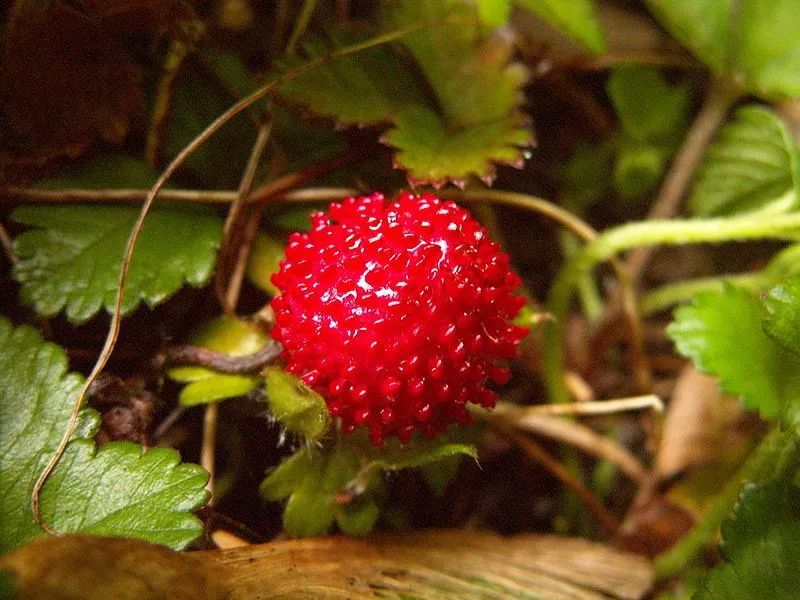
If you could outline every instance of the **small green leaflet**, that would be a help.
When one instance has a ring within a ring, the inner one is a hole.
[[[761,209],[778,210],[790,210],[797,206],[800,183],[800,150],[784,122],[770,109],[757,105],[749,105],[739,109],[734,120],[723,128],[717,139],[707,152],[696,179],[689,203],[692,212],[699,216],[725,215]]]
[[[258,387],[260,380],[258,376],[218,373],[202,367],[186,366],[169,369],[168,376],[173,380],[188,384],[180,391],[179,400],[185,407],[216,402],[226,399],[246,395]],[[211,349],[232,356],[242,356],[259,352],[268,342],[270,338],[256,327],[242,320],[223,315],[202,325],[190,338],[189,342],[194,345]]]
[[[758,410],[761,416],[768,419],[782,417],[788,426],[798,428],[798,400],[800,396],[800,358],[786,351],[765,332],[764,323],[767,312],[759,299],[749,291],[726,284],[722,293],[704,293],[696,296],[692,305],[680,307],[675,312],[675,319],[667,331],[680,353],[692,359],[697,368],[719,378],[722,390],[728,393],[741,396],[744,406],[752,410]]]
[[[783,482],[774,482],[758,486],[749,483],[742,491],[732,516],[722,526],[723,541],[720,547],[727,562],[712,570],[698,592],[693,596],[693,600],[754,600],[763,598],[768,591],[769,598],[777,600],[793,600],[797,598],[797,574],[800,570],[800,490],[794,485]]]
[[[260,491],[267,500],[275,501],[289,497],[283,516],[284,529],[293,537],[306,537],[322,535],[328,532],[335,520],[341,525],[340,519],[348,509],[344,503],[337,503],[336,496],[359,472],[358,454],[345,443],[340,442],[320,450],[305,446],[278,466],[261,484]],[[367,506],[367,517],[372,512],[377,519],[377,510],[369,506],[375,504],[362,498],[357,509],[362,505]],[[372,519],[361,533],[369,533],[376,519]],[[355,516],[355,521],[362,521]]]
[[[654,15],[680,43],[687,47],[712,69],[729,80],[730,84],[741,86],[747,91],[767,99],[779,99],[800,95],[800,70],[796,67],[800,59],[800,39],[796,34],[800,26],[800,13],[796,0],[695,0],[684,2],[672,0],[645,0]]]
[[[18,235],[14,242],[14,249],[20,260],[14,271],[14,278],[22,284],[21,295],[41,315],[52,316],[64,309],[69,320],[74,323],[83,323],[104,308],[111,312],[117,294],[119,273],[123,252],[138,213],[136,208],[89,206],[24,206],[12,212],[12,219],[33,228]],[[124,313],[129,313],[143,301],[152,306],[165,300],[187,283],[196,286],[202,286],[211,276],[222,229],[222,220],[205,212],[169,209],[155,209],[148,216],[134,252],[122,308]]]
[[[583,44],[594,53],[600,53],[606,50],[604,35],[596,14],[596,7],[593,0],[513,0],[516,5],[531,11]]]
[[[318,114],[335,117],[342,124],[394,124],[382,139],[397,150],[396,163],[406,171],[410,180],[419,183],[444,183],[449,180],[462,181],[471,176],[492,177],[494,170],[493,163],[519,163],[523,158],[521,148],[531,142],[532,136],[519,109],[520,90],[527,78],[527,72],[519,65],[510,63],[512,49],[508,41],[490,34],[477,23],[476,9],[456,0],[422,0],[414,3],[386,2],[385,19],[387,27],[402,29],[419,24],[437,23],[404,36],[396,46],[380,46],[328,62],[285,84],[280,91],[285,97],[308,106]],[[319,58],[334,48],[342,48],[364,40],[367,36],[362,32],[333,31],[329,36],[333,44],[312,41],[303,47],[306,60]],[[286,70],[304,63],[300,58],[283,64]]]
[[[388,440],[382,448],[375,448],[361,432],[348,436],[342,436],[336,441],[328,441],[320,448],[305,446],[281,463],[261,484],[261,493],[268,500],[275,501],[289,497],[284,514],[284,528],[294,537],[321,535],[328,532],[335,521],[343,532],[353,535],[369,534],[379,514],[374,492],[383,483],[379,476],[381,472],[428,465],[441,460],[462,455],[476,457],[475,446],[453,442],[445,438],[427,440],[417,436],[406,446],[395,440]]]
[[[202,523],[190,513],[205,503],[207,474],[197,465],[179,464],[178,453],[171,449],[154,449],[143,453],[141,446],[130,443],[111,443],[97,450],[91,440],[98,423],[96,412],[84,408],[75,436],[41,493],[42,517],[57,531],[67,533],[88,533],[137,537],[178,549],[183,548],[202,533]],[[0,317],[0,552],[8,551],[43,533],[32,517],[29,501],[33,486],[41,471],[54,452],[64,430],[73,402],[82,383],[80,375],[67,373],[66,355],[61,348],[43,341],[36,331],[28,327],[13,328],[9,322]]]

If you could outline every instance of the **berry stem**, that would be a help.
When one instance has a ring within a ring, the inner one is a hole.
[[[800,214],[775,214],[755,215],[751,214],[729,218],[720,218],[639,222],[623,225],[607,231],[588,244],[562,267],[552,286],[547,306],[548,311],[555,319],[544,326],[543,347],[545,378],[552,403],[568,403],[569,396],[563,381],[564,365],[564,350],[562,343],[569,306],[577,285],[583,275],[605,260],[613,258],[617,253],[634,248],[661,245],[678,245],[770,239],[792,241],[800,240]]]

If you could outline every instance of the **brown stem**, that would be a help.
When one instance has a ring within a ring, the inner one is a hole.
[[[257,373],[266,366],[276,361],[282,352],[281,343],[271,340],[264,348],[252,354],[236,356],[221,353],[207,348],[189,345],[179,345],[167,347],[157,360],[159,367],[187,366],[201,366],[220,373],[229,374],[252,374]]]
[[[577,70],[604,70],[617,65],[635,64],[698,70],[705,69],[702,64],[687,53],[680,52],[660,51],[635,50],[631,51],[623,51],[609,52],[595,56],[577,57],[560,61],[554,59],[554,68]]]
[[[0,190],[0,205],[26,202],[59,203],[139,203],[147,196],[149,189],[86,189],[74,188],[49,190],[32,188],[9,187]],[[268,196],[288,202],[311,202],[345,197],[357,193],[351,188],[322,188],[291,189],[299,181],[308,181],[314,177],[303,177],[301,173],[292,173],[274,180],[270,185],[248,197],[247,203],[260,202]],[[238,198],[238,191],[215,190],[167,189],[159,193],[159,200],[167,202],[189,202],[201,204],[230,204]]]
[[[252,189],[259,162],[269,139],[272,127],[272,120],[268,119],[261,124],[246,167],[242,176],[237,197],[232,203],[229,209],[224,226],[221,246],[218,255],[215,279],[215,291],[225,314],[234,314],[239,295],[241,281],[233,282],[230,275],[231,265],[240,254],[238,250],[241,243],[241,226],[245,212],[245,205]]]
[[[594,516],[603,528],[609,535],[613,535],[619,527],[619,521],[603,505],[597,497],[562,464],[545,451],[539,444],[512,428],[511,427],[498,427],[506,436],[517,444],[534,460],[544,467],[567,487],[575,493],[581,501]]]
[[[218,403],[214,402],[206,406],[204,415],[200,459],[200,465],[207,471],[209,476],[206,488],[210,495],[208,505],[212,507],[215,503],[214,493],[215,473],[216,437],[216,432],[219,408]]]
[[[12,239],[3,225],[0,222],[0,244],[10,263],[13,265],[18,262],[18,258],[14,252]]]

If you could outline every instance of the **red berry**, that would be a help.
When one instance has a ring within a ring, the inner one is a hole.
[[[282,293],[272,303],[277,320],[272,335],[283,344],[287,368],[324,396],[331,412],[341,420],[343,431],[352,431],[356,425],[366,425],[376,446],[393,434],[405,442],[417,428],[428,437],[443,432],[450,423],[469,424],[466,401],[493,407],[496,396],[486,388],[487,379],[503,384],[509,375],[496,361],[515,357],[520,340],[528,330],[510,324],[524,302],[512,293],[521,282],[510,270],[508,256],[489,238],[485,229],[463,208],[429,194],[417,196],[407,192],[389,204],[380,193],[331,204],[327,213],[312,214],[312,230],[307,234],[292,234],[286,249],[286,258],[272,280]]]

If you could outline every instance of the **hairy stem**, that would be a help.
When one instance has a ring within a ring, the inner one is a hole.
[[[607,231],[588,244],[562,268],[552,286],[547,308],[555,319],[544,326],[543,347],[545,375],[551,401],[555,403],[566,403],[569,398],[563,382],[564,360],[562,343],[567,315],[576,286],[585,273],[589,272],[598,264],[613,257],[620,252],[641,246],[678,245],[754,240],[759,239],[800,240],[800,214],[784,215],[750,215],[726,218],[640,222],[620,226]]]

